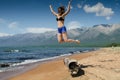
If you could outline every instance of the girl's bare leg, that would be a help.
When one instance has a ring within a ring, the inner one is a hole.
[[[80,41],[78,40],[68,39],[67,34],[67,32],[63,33],[62,34],[62,35],[64,42],[74,42],[80,44]]]
[[[62,34],[58,33],[57,35],[58,41],[59,43],[63,43],[64,42],[62,36]]]

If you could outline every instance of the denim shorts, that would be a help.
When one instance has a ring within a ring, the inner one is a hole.
[[[67,32],[66,27],[64,26],[60,28],[58,28],[58,33],[61,33],[59,34],[66,32]]]

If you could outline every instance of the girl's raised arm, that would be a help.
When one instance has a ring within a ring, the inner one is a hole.
[[[51,4],[50,6],[49,6],[52,13],[56,16],[57,16],[57,14],[53,9]]]
[[[68,4],[68,6],[67,11],[62,15],[65,16],[69,13],[71,8],[71,4],[72,0],[70,0]]]

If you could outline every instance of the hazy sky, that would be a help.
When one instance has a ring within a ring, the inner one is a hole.
[[[63,5],[67,7],[68,3],[69,0],[0,0],[0,36],[2,36],[10,34],[15,34],[31,32],[36,33],[40,33],[46,31],[57,30],[57,26],[56,19],[50,11],[49,7],[50,3],[52,5],[54,10],[57,12],[57,8],[61,5]],[[66,16],[65,21],[65,26],[68,28],[72,28],[85,27],[89,27],[98,24],[120,24],[120,0],[73,0],[72,4],[71,5],[71,12]]]

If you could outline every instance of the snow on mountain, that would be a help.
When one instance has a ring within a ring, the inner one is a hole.
[[[118,29],[120,29],[120,25],[118,24],[115,24],[111,25],[98,25],[97,27],[93,27],[97,30],[95,31],[98,31],[104,34],[109,35],[113,32]]]

